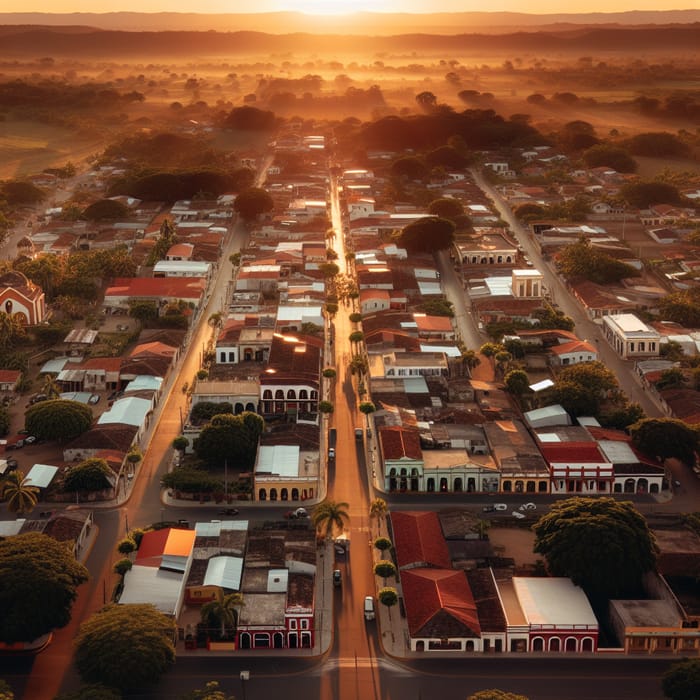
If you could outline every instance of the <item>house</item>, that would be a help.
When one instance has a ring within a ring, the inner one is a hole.
[[[596,361],[599,357],[596,349],[592,344],[585,340],[583,341],[578,340],[553,346],[549,348],[552,365],[563,367],[586,362]]]
[[[408,377],[417,376],[448,376],[448,363],[445,354],[441,352],[392,352],[369,356],[369,368],[370,378]]]
[[[422,313],[414,313],[413,316],[417,329],[419,338],[426,340],[455,340],[456,334],[450,318],[446,316],[435,316]]]
[[[322,338],[299,334],[295,335],[274,333],[267,367],[260,377],[260,389],[263,415],[284,414],[299,419],[303,416],[317,415],[317,410],[323,342]]]
[[[185,594],[185,582],[195,540],[195,532],[187,529],[165,528],[144,533],[133,565],[125,574],[122,592],[118,604],[152,604],[162,613],[175,618],[179,616]]]
[[[212,268],[212,264],[208,262],[185,260],[162,260],[155,263],[153,270],[153,276],[156,278],[162,277],[169,278],[173,277],[192,278],[203,278],[208,280],[211,274]]]
[[[318,566],[315,534],[311,527],[286,531],[270,530],[258,530],[249,532],[241,584],[241,590],[245,603],[240,610],[237,632],[236,648],[244,650],[248,649],[313,648],[315,637],[314,613],[315,609],[315,583]]]
[[[111,286],[105,291],[104,305],[105,309],[112,313],[128,312],[129,308],[129,302],[135,299],[156,302],[160,309],[171,303],[176,303],[182,301],[198,306],[204,293],[206,282],[202,277],[162,277],[160,278],[116,278]]]
[[[660,334],[633,314],[627,313],[613,316],[604,316],[603,321],[603,331],[606,339],[617,353],[624,359],[642,359],[659,356]]]
[[[241,362],[266,362],[269,357],[274,331],[271,327],[245,325],[245,321],[237,319],[229,319],[225,323],[217,338],[216,343],[215,355],[217,364],[237,364]]]
[[[385,480],[390,491],[420,491],[424,463],[418,432],[398,427],[387,427],[378,430],[380,458],[383,465]]]
[[[291,444],[282,445],[278,444],[270,445],[261,444],[258,450],[254,470],[254,485],[253,492],[258,501],[270,501],[297,502],[312,498],[318,493],[320,474],[320,458],[318,450],[302,450],[299,445]]]
[[[42,323],[46,317],[45,295],[43,290],[37,285],[32,282],[21,272],[15,270],[11,270],[0,274],[0,310],[5,313],[20,320],[22,324],[32,326]]]
[[[20,370],[0,369],[0,392],[11,392],[15,390],[16,385],[22,374]]]
[[[489,233],[480,236],[470,241],[455,243],[456,252],[461,263],[466,266],[474,266],[513,265],[517,258],[517,246],[500,233]]]
[[[383,311],[391,308],[392,291],[384,289],[365,288],[360,291],[359,304],[360,302],[360,310],[363,315],[372,313],[378,311]]]

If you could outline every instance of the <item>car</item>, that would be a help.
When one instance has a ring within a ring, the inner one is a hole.
[[[516,518],[517,519],[523,519],[526,517],[525,516],[522,512],[518,511],[512,511],[512,516]]]
[[[342,575],[340,570],[338,569],[334,569],[332,577],[333,581],[333,585],[336,587],[340,587],[342,584]]]
[[[284,517],[287,519],[301,519],[308,518],[309,516],[305,508],[301,507],[294,510],[291,510],[286,513]]]
[[[89,398],[88,400],[88,404],[93,405],[97,404],[101,400],[101,396],[98,394],[92,394]]]
[[[335,448],[331,447],[328,450],[328,460],[331,461],[335,459]]]
[[[677,488],[680,488],[681,486],[681,482],[678,480],[673,480],[673,486]]]
[[[356,441],[357,440],[362,440],[363,438],[363,430],[360,428],[356,428],[354,432]]]
[[[493,507],[495,511],[504,511],[508,510],[508,508],[507,504],[501,503],[496,503]]]
[[[226,508],[218,511],[218,514],[221,515],[235,516],[239,514],[239,513],[238,509],[234,508]]]
[[[29,435],[28,436],[24,438],[24,443],[25,445],[29,445],[34,444],[39,442],[38,440],[35,436]]]
[[[365,620],[369,621],[375,619],[375,613],[374,598],[371,596],[366,596],[364,602],[364,616]]]
[[[492,505],[487,505],[482,508],[482,511],[486,513],[495,511],[495,507]]]
[[[527,502],[529,503],[522,504],[519,509],[521,511],[529,511],[536,510],[536,504],[535,504],[531,502]]]

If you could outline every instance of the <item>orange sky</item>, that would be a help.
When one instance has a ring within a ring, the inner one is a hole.
[[[377,12],[409,12],[413,13],[463,11],[498,12],[504,11],[537,13],[616,12],[638,10],[700,9],[697,0],[610,0],[579,0],[566,5],[559,0],[494,0],[486,5],[480,0],[259,0],[253,4],[223,0],[199,0],[195,2],[183,0],[54,0],[4,0],[0,7],[1,12],[47,12],[54,13],[77,12],[94,12],[98,13],[124,11],[148,12],[244,13],[289,10],[328,14],[339,14],[360,10],[371,10]]]

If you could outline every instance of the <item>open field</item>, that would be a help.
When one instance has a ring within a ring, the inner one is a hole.
[[[28,121],[7,120],[0,122],[0,178],[12,178],[40,172],[46,168],[64,165],[67,161],[78,162],[103,149],[106,143],[103,139],[78,135],[69,129]]]

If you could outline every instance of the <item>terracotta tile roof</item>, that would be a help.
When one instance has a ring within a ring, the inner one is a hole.
[[[197,299],[201,298],[207,282],[202,278],[180,277],[163,277],[161,278],[117,278],[106,291],[105,296],[125,296],[137,298],[170,298]]]
[[[77,366],[81,369],[100,369],[108,371],[118,371],[121,366],[122,358],[118,357],[93,357],[84,360]]]
[[[452,332],[454,331],[450,317],[429,315],[418,313],[414,313],[413,316],[419,331],[432,332]]]
[[[284,334],[274,333],[272,340],[268,364],[268,370],[275,371],[263,373],[260,378],[261,384],[276,384],[283,378],[297,377],[309,381],[319,381],[321,355],[323,344],[323,340],[315,336],[288,333]]]
[[[21,370],[0,369],[0,383],[15,383],[19,378],[21,374]]]
[[[416,431],[411,431],[396,427],[388,427],[379,431],[380,440],[382,453],[385,460],[396,460],[404,458],[415,460],[422,460],[422,453],[419,436]]]
[[[580,352],[582,352],[598,354],[596,349],[590,342],[577,340],[559,345],[555,345],[550,348],[551,353],[558,355]]]
[[[432,569],[414,569],[402,572],[401,581],[406,607],[409,631],[412,637],[449,638],[480,637],[481,630],[475,602],[464,571]]]
[[[580,462],[601,463],[608,461],[603,456],[595,442],[569,442],[553,444],[540,443],[540,447],[543,457],[550,463]]]
[[[66,449],[96,449],[100,450],[107,449],[127,452],[130,448],[138,431],[137,427],[118,423],[111,424],[96,425],[88,431],[66,445]]]
[[[141,356],[155,356],[171,358],[176,354],[177,349],[164,343],[155,341],[139,344],[133,349],[129,355],[132,358],[137,358]]]
[[[433,512],[421,512],[401,511],[390,514],[398,566],[401,569],[419,566],[445,569],[450,567],[449,551],[442,532],[437,514]]]

